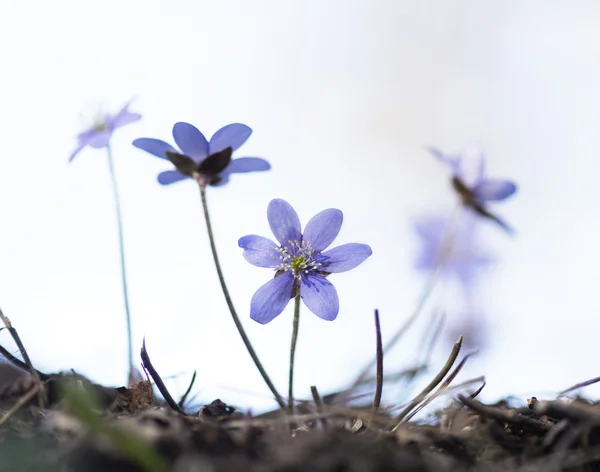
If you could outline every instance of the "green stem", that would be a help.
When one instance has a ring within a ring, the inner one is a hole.
[[[218,256],[212,228],[206,197],[206,185],[199,182],[200,193],[204,214],[208,234],[212,253],[221,288],[231,315],[238,331],[244,343],[247,350],[265,382],[271,391],[280,407],[285,410],[286,404],[282,396],[279,394],[259,359],[245,331],[233,304],[224,278]]]
[[[128,349],[129,379],[130,381],[133,370],[133,351],[132,328],[130,309],[129,305],[128,286],[127,282],[123,232],[120,199],[114,167],[112,152],[110,145],[107,145],[107,151],[110,175],[117,219],[119,247],[122,287],[126,318],[127,331]]]
[[[293,327],[290,350],[289,374],[288,407],[288,412],[291,416],[294,412],[293,382],[294,372],[294,367],[295,355],[299,326],[300,302],[301,298],[298,294],[295,299],[293,325]]]

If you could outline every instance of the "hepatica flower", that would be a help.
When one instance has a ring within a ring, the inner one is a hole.
[[[117,114],[105,114],[103,118],[97,120],[90,128],[80,133],[77,137],[78,145],[69,158],[69,162],[73,160],[82,149],[87,146],[94,148],[102,148],[108,146],[113,133],[116,129],[139,120],[142,116],[137,113],[133,113],[128,110],[129,104],[126,104]]]
[[[302,233],[299,217],[290,204],[281,199],[273,199],[268,206],[267,217],[271,229],[277,240],[278,244],[265,237],[254,235],[243,236],[239,241],[239,246],[244,249],[243,254],[246,260],[256,266],[276,270],[275,277],[257,290],[251,301],[251,318],[262,324],[266,324],[282,313],[290,300],[296,296],[300,297],[309,310],[322,319],[332,321],[337,317],[339,309],[338,295],[334,287],[327,279],[328,274],[348,271],[356,267],[373,253],[368,245],[356,243],[345,244],[326,251],[338,234],[342,225],[343,215],[339,209],[326,209],[310,219]]]
[[[467,293],[471,293],[473,287],[480,272],[492,263],[493,259],[480,247],[477,233],[478,221],[472,214],[464,212],[453,227],[448,218],[440,215],[429,216],[416,219],[414,223],[414,228],[420,239],[421,249],[415,262],[414,267],[418,270],[429,272],[436,270],[439,264],[442,264],[441,269],[443,275],[457,280]]]
[[[449,167],[452,173],[452,185],[459,195],[464,205],[470,208],[480,215],[494,221],[508,231],[512,232],[511,228],[497,216],[489,212],[486,206],[488,202],[505,200],[517,191],[517,186],[513,181],[505,179],[493,179],[485,177],[485,157],[482,151],[476,147],[457,155],[447,155],[435,148],[428,149],[438,159]],[[474,175],[469,175],[469,165],[475,165]]]
[[[243,124],[236,123],[227,125],[218,130],[209,140],[193,125],[183,122],[177,122],[173,128],[173,137],[180,150],[161,140],[150,138],[140,138],[133,141],[133,145],[157,157],[171,161],[177,169],[161,172],[158,177],[158,182],[163,185],[168,185],[190,177],[205,185],[223,185],[227,183],[231,174],[270,170],[270,164],[263,159],[255,157],[247,157],[231,159],[232,153],[244,144],[252,133],[252,129]]]

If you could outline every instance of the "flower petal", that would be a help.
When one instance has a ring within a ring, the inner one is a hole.
[[[320,252],[327,248],[335,239],[339,233],[343,220],[343,214],[340,210],[331,208],[322,211],[310,219],[304,230],[303,236],[303,240],[309,242],[315,252]]]
[[[518,188],[514,182],[508,180],[494,179],[482,179],[473,189],[473,193],[478,200],[485,201],[497,201],[506,199],[515,193]]]
[[[112,134],[110,130],[106,129],[98,131],[94,130],[89,133],[85,141],[90,146],[94,148],[102,148],[108,146],[110,139]]]
[[[126,125],[132,123],[141,119],[142,115],[138,113],[133,113],[128,110],[129,104],[128,102],[114,117],[112,117],[107,123],[111,129],[115,129]]]
[[[188,178],[178,171],[174,170],[169,170],[160,173],[157,178],[158,182],[162,185],[168,185],[177,182],[186,178]]]
[[[248,262],[256,266],[266,268],[276,268],[280,263],[280,257],[279,246],[277,245],[268,238],[256,235],[248,235],[239,239],[238,246],[244,249],[243,256]]]
[[[300,293],[303,301],[308,308],[312,312],[323,320],[332,321],[337,317],[339,310],[339,299],[335,288],[325,277],[318,275],[310,275],[301,279]]]
[[[134,140],[132,144],[136,147],[145,151],[155,156],[163,159],[168,160],[168,158],[166,153],[167,151],[177,153],[178,151],[173,147],[169,144],[161,140],[156,139],[152,138],[139,138]]]
[[[220,129],[211,137],[209,145],[209,150],[208,154],[212,154],[220,151],[230,146],[234,152],[236,150],[243,145],[252,133],[252,129],[245,125],[239,123],[235,123],[224,126]]]
[[[453,156],[447,155],[441,152],[438,148],[432,147],[425,148],[434,156],[445,164],[449,167],[453,176],[462,177],[461,166],[461,156]]]
[[[264,324],[268,323],[281,314],[291,299],[295,279],[290,272],[286,272],[281,275],[274,278],[259,288],[253,296],[251,302],[250,317],[259,323]]]
[[[301,231],[301,226],[299,218],[296,212],[289,203],[282,199],[274,199],[268,204],[267,216],[270,227],[278,242],[292,252],[289,241],[301,241],[302,236]]]
[[[325,272],[334,273],[344,272],[352,269],[358,266],[372,254],[372,249],[367,244],[353,243],[349,243],[337,247],[320,254],[314,259],[323,265],[318,269]]]
[[[260,158],[254,157],[246,157],[244,158],[239,158],[232,160],[227,169],[227,173],[243,173],[259,171],[265,171],[271,168],[270,164],[265,160]]]
[[[194,126],[188,123],[182,122],[178,122],[173,127],[173,136],[176,143],[184,154],[194,159],[197,164],[209,154],[209,148],[208,143],[204,135]]]
[[[72,153],[69,158],[69,162],[71,162],[79,153],[87,144],[85,143],[81,143],[83,144],[79,144]]]

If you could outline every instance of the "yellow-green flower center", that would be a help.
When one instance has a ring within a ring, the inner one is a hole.
[[[285,272],[290,271],[295,278],[300,279],[303,274],[305,275],[317,270],[322,265],[314,260],[314,252],[311,244],[307,241],[289,241],[289,246],[278,248],[280,263],[276,269]]]

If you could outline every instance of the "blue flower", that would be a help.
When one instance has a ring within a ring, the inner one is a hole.
[[[459,195],[464,205],[470,208],[480,215],[494,221],[508,231],[513,231],[505,222],[495,215],[489,212],[486,206],[486,202],[504,200],[513,195],[517,190],[517,186],[513,181],[505,179],[491,179],[485,177],[485,156],[480,149],[474,148],[475,154],[464,152],[458,155],[447,155],[435,148],[429,148],[430,152],[437,158],[449,167],[452,173],[452,185]],[[472,163],[477,160],[475,175],[471,177],[468,172],[467,166]]]
[[[141,115],[137,113],[133,113],[128,110],[129,102],[116,114],[107,114],[90,128],[82,132],[78,136],[78,145],[69,158],[69,162],[73,160],[80,151],[86,146],[97,148],[107,147],[110,141],[111,136],[116,129],[141,119]]]
[[[243,124],[236,123],[227,125],[218,130],[208,141],[198,129],[189,123],[179,122],[173,126],[173,137],[181,153],[169,144],[161,140],[150,138],[139,138],[132,142],[134,146],[160,158],[170,160],[176,165],[178,170],[169,170],[158,174],[158,182],[163,185],[168,185],[190,177],[196,177],[211,185],[217,186],[226,184],[233,173],[243,173],[270,170],[270,164],[263,159],[255,157],[247,157],[231,160],[231,153],[243,145],[252,133],[252,129]]]
[[[439,268],[444,276],[456,278],[465,291],[470,295],[480,271],[490,265],[495,260],[480,249],[477,231],[478,227],[478,220],[470,213],[464,213],[454,223],[446,217],[441,215],[436,215],[419,218],[413,222],[415,230],[421,241],[421,250],[414,264],[415,269],[431,273]]]
[[[279,244],[275,243],[269,239],[258,235],[250,235],[240,238],[238,245],[244,249],[243,255],[247,261],[256,266],[276,270],[275,277],[257,290],[251,301],[251,318],[262,324],[266,324],[282,313],[291,299],[299,295],[309,310],[322,319],[332,321],[337,317],[339,309],[338,295],[334,287],[326,278],[330,273],[345,272],[356,267],[373,253],[368,245],[356,243],[345,244],[324,252],[331,244],[339,233],[343,219],[343,213],[337,209],[327,209],[314,216],[307,224],[302,235],[300,221],[296,212],[289,203],[281,199],[274,199],[269,203],[267,214],[269,225]]]
[[[512,181],[505,179],[490,179],[485,177],[485,157],[483,153],[480,149],[474,149],[476,156],[466,152],[456,155],[447,155],[435,148],[429,148],[430,152],[449,167],[454,178],[458,179],[471,190],[474,198],[481,203],[488,201],[498,201],[503,200],[513,195],[517,190],[516,184]],[[466,167],[469,163],[465,161],[478,159],[476,173],[475,178],[469,178]]]

